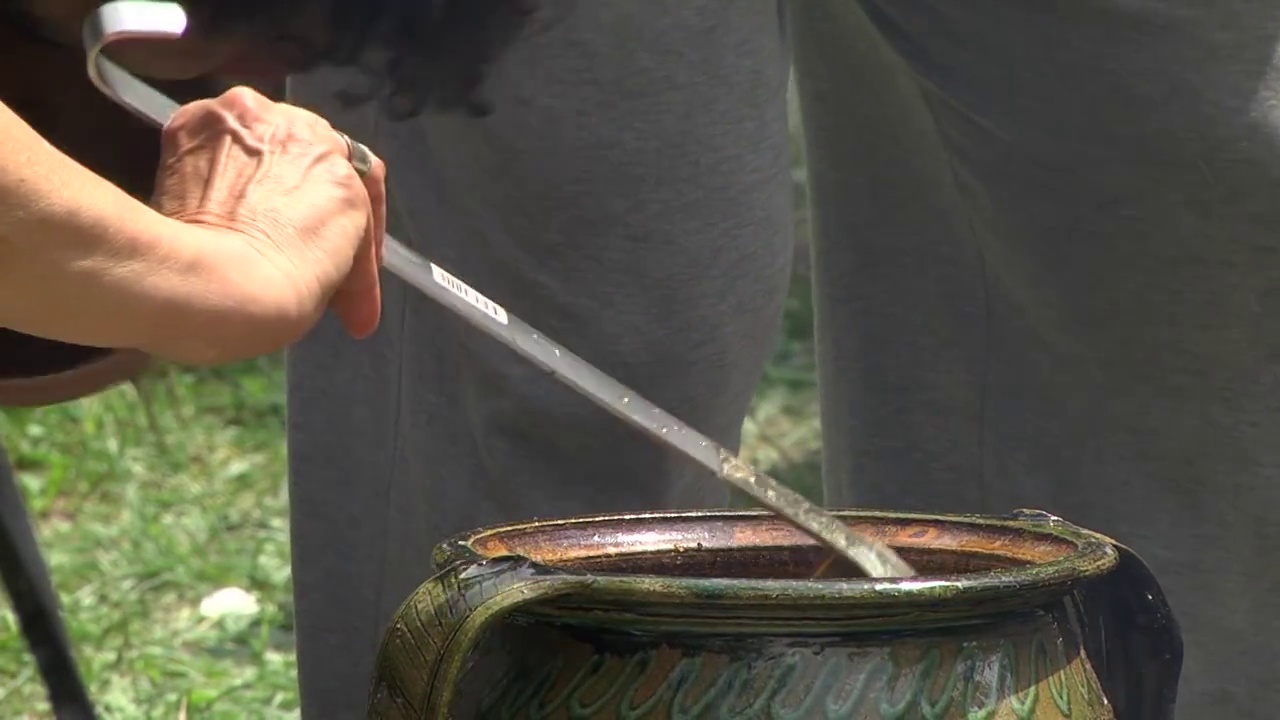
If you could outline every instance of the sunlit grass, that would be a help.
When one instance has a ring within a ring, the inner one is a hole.
[[[106,718],[263,718],[296,716],[297,700],[293,648],[283,430],[283,376],[280,362],[271,360],[205,373],[166,371],[147,379],[140,390],[128,386],[58,408],[0,413],[0,435],[7,442],[47,554],[85,675]],[[807,491],[816,490],[818,446],[811,364],[804,336],[783,345],[745,427],[747,457]],[[47,718],[41,683],[8,608],[0,616],[0,718]],[[256,615],[214,619],[199,615],[200,600],[223,587],[240,587],[252,594],[260,606]],[[791,333],[807,328],[801,287],[788,317]]]
[[[282,378],[278,362],[260,362],[215,373],[165,373],[145,381],[146,396],[129,386],[61,407],[0,415],[0,434],[7,442],[57,583],[80,660],[104,716],[121,718],[176,717],[185,705],[191,717],[242,718],[292,714],[296,707],[288,560],[287,511],[284,480]],[[43,691],[11,614],[4,613],[0,621],[0,717],[42,717]],[[202,597],[224,586],[241,586],[258,596],[261,611],[252,618],[206,619],[197,614]]]

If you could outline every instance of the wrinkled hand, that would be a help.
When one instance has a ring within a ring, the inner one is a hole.
[[[331,308],[350,334],[360,339],[375,331],[380,315],[379,267],[385,224],[385,165],[378,159],[363,180],[351,165],[345,140],[328,122],[307,110],[274,101],[241,86],[214,98],[184,105],[163,130],[161,159],[152,206],[206,236],[210,255],[226,275],[220,278],[223,293],[214,322],[236,325],[234,334],[216,333],[219,347],[192,347],[186,360],[199,363],[220,362],[278,351],[303,336]]]

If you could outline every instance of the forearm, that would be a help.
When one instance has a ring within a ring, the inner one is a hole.
[[[0,326],[51,339],[98,346],[148,349],[182,320],[173,310],[191,298],[216,297],[214,274],[204,253],[197,253],[191,228],[164,217],[56,150],[9,109],[0,104]]]

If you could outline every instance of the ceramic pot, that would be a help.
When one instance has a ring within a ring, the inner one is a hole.
[[[799,531],[768,513],[726,512],[597,517],[506,526],[472,533],[440,546],[433,559],[443,571],[420,587],[400,608],[381,646],[368,714],[379,720],[474,718],[486,720],[900,719],[955,720],[1170,720],[1181,666],[1181,635],[1156,581],[1133,553],[1101,536],[1042,513],[1024,510],[1004,518],[842,512],[853,526],[894,546],[921,574],[908,580],[873,580],[850,576],[813,580],[830,556]]]

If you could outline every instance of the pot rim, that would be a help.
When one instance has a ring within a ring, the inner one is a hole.
[[[864,611],[887,605],[897,612],[924,605],[946,614],[963,606],[1003,605],[1011,600],[1020,605],[1030,600],[1062,595],[1081,584],[1109,573],[1118,562],[1118,552],[1109,538],[1040,511],[1019,511],[1007,516],[848,510],[831,510],[836,516],[856,521],[942,524],[953,527],[1014,532],[1069,543],[1074,549],[1048,562],[968,573],[921,575],[909,578],[801,579],[724,578],[558,569],[556,563],[527,558],[536,565],[552,572],[591,577],[591,597],[608,602],[635,600],[650,602],[701,600],[709,605],[798,606],[858,606]],[[487,553],[479,546],[485,541],[532,530],[559,530],[607,523],[657,521],[721,521],[784,520],[766,510],[696,510],[585,515],[553,520],[537,520],[491,526],[460,534],[438,545],[433,557],[438,568],[510,557],[513,553]],[[936,607],[940,600],[947,601],[948,608]]]

